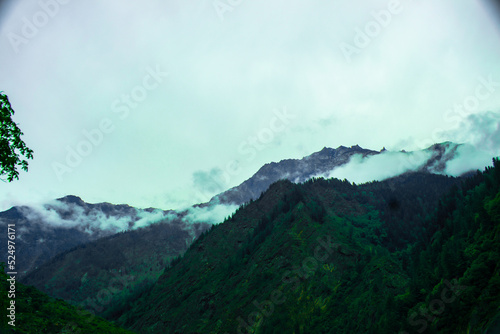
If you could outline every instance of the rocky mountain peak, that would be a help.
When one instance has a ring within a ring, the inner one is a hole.
[[[58,198],[57,200],[64,203],[71,204],[75,204],[80,206],[84,206],[85,202],[79,197],[74,195],[68,195],[61,198]]]

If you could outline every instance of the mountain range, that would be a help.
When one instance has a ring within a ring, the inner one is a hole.
[[[371,321],[370,310],[377,309],[376,297],[384,299],[389,311],[396,300],[387,300],[387,296],[405,296],[416,273],[407,270],[409,263],[415,271],[419,265],[413,258],[416,247],[426,247],[424,240],[435,238],[436,228],[432,223],[441,210],[453,215],[452,208],[443,209],[441,199],[451,190],[470,188],[485,180],[472,172],[461,178],[443,177],[448,162],[455,159],[459,145],[448,142],[434,145],[420,152],[395,152],[366,150],[358,146],[323,149],[302,159],[290,159],[268,164],[240,185],[215,196],[209,201],[181,211],[135,208],[125,205],[89,204],[74,196],[68,196],[38,207],[15,207],[0,214],[0,224],[16,223],[21,244],[20,261],[27,264],[22,281],[53,296],[87,309],[138,333],[205,333],[242,332],[271,333],[272,324],[288,324],[290,333],[326,332],[317,324],[332,307],[341,309],[352,317],[347,302],[351,295],[364,300],[366,324],[382,332],[397,314],[385,314],[379,309],[375,314],[386,316],[385,323]],[[348,165],[356,156],[363,161],[373,157],[396,153],[401,166],[399,174],[382,182],[371,182],[360,186],[328,177],[336,168]],[[262,296],[272,298],[273,292],[285,290],[286,282],[279,279],[290,270],[295,273],[293,291],[285,291],[286,297],[294,301],[286,310],[267,317],[280,303],[260,303]],[[311,260],[315,246],[326,242],[321,236],[327,237],[335,255],[326,262],[318,262],[313,274],[298,274],[296,266]],[[339,332],[362,332],[344,319],[334,323]],[[238,208],[236,212],[224,220],[220,208]],[[409,311],[413,301],[398,297]],[[496,326],[494,321],[487,325],[482,314],[481,328]],[[247,318],[245,312],[261,314]],[[336,296],[340,287],[346,288],[340,296]],[[377,289],[369,284],[377,280]],[[336,274],[326,277],[327,270]],[[225,223],[214,225],[214,219]],[[310,301],[302,305],[303,297]],[[370,291],[365,297],[363,290]]]
[[[74,247],[105,237],[110,236],[118,232],[149,224],[152,218],[159,220],[164,217],[174,217],[174,211],[165,211],[154,209],[137,209],[127,205],[113,205],[109,203],[90,204],[85,202],[77,196],[67,196],[42,205],[38,205],[14,207],[6,211],[0,213],[0,225],[6,229],[7,224],[13,224],[17,227],[16,236],[19,277],[36,268],[56,255]],[[0,235],[0,242],[7,243],[7,234]],[[3,254],[1,261],[6,262],[6,254]]]
[[[240,205],[258,197],[263,192],[273,183],[282,179],[286,179],[296,183],[304,182],[313,177],[326,175],[340,166],[347,164],[353,156],[358,155],[364,158],[377,155],[391,153],[384,148],[378,152],[355,145],[350,147],[340,146],[335,149],[325,147],[321,150],[301,159],[287,159],[276,163],[274,162],[266,164],[262,167],[250,178],[239,185],[221,193],[213,198],[210,202],[218,200],[222,203],[232,203]],[[447,162],[454,158],[459,144],[445,142],[433,145],[422,151],[417,151],[417,159],[411,155],[415,152],[400,152],[398,163],[406,170],[415,170],[441,174],[445,171]]]
[[[76,196],[70,195],[42,205],[15,207],[0,213],[0,227],[12,223],[18,225],[17,238],[19,248],[20,278],[56,255],[75,247],[121,231],[134,229],[154,223],[176,221],[179,229],[191,230],[188,226],[194,222],[199,223],[201,230],[209,224],[223,220],[225,216],[216,215],[215,221],[205,220],[189,215],[189,210],[161,210],[152,208],[144,209],[134,208],[128,205],[114,205],[109,203],[89,204]],[[337,167],[347,164],[353,156],[359,155],[364,158],[389,152],[384,149],[380,151],[367,150],[356,145],[351,147],[340,146],[336,149],[327,148],[300,159],[288,159],[264,165],[251,177],[241,184],[213,197],[208,203],[203,203],[193,206],[193,209],[202,210],[208,215],[215,214],[214,208],[223,205],[232,205],[236,207],[255,199],[273,183],[284,178],[299,183],[316,176],[326,175]],[[453,159],[459,145],[447,142],[434,145],[421,152],[423,158],[416,164],[405,156],[412,153],[402,152],[401,164],[413,164],[412,169],[434,173],[443,173],[447,162]],[[6,241],[7,235],[0,235],[0,241]],[[0,261],[6,261],[6,255]],[[191,240],[196,235],[191,233]],[[185,224],[178,224],[183,220]],[[225,212],[231,213],[230,209]]]
[[[279,180],[257,199],[240,208],[234,215],[198,238],[181,258],[171,263],[153,286],[127,308],[117,311],[114,319],[121,325],[139,333],[420,333],[497,333],[500,328],[500,238],[500,160],[494,160],[495,167],[466,178],[455,178],[419,172],[410,172],[382,182],[373,182],[358,186],[335,179],[312,179],[299,185]]]

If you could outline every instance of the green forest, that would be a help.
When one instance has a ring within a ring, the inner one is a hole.
[[[1,309],[5,310],[10,307],[11,300],[15,302],[15,327],[6,323],[12,321],[7,317],[2,317],[0,328],[0,333],[23,333],[27,334],[40,333],[101,333],[106,334],[117,333],[122,334],[133,333],[127,330],[122,329],[102,318],[97,317],[92,313],[82,309],[77,308],[60,299],[53,298],[31,286],[26,286],[23,284],[16,282],[15,287],[15,298],[8,298],[8,291],[10,291],[10,283],[4,269],[3,262],[0,266],[0,291],[1,295],[0,304]]]
[[[274,184],[259,199],[241,207],[235,214],[197,239],[183,257],[173,261],[155,285],[139,299],[130,302],[131,308],[115,319],[123,326],[141,333],[426,333],[496,333],[499,327],[500,279],[499,274],[500,162],[494,159],[494,166],[465,179],[419,173],[410,173],[382,182],[374,182],[357,186],[347,181],[316,179],[297,185],[284,180]]]

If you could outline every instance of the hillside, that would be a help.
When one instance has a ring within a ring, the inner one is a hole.
[[[56,255],[75,247],[104,237],[110,236],[120,231],[132,229],[150,216],[165,216],[173,212],[151,209],[137,209],[128,205],[115,205],[108,203],[101,203],[93,204],[87,203],[77,196],[66,196],[42,205],[24,206],[18,206],[0,213],[0,228],[6,228],[7,224],[16,224],[16,240],[18,247],[19,278],[46,262]],[[7,235],[3,233],[0,237],[0,242],[7,244]],[[2,254],[0,261],[7,262],[6,254]]]
[[[193,240],[210,226],[204,223],[186,223],[179,217],[168,222],[160,222],[140,229],[122,232],[73,248],[56,256],[45,264],[31,272],[22,279],[23,283],[34,286],[51,296],[59,298],[102,315],[113,314],[116,308],[126,307],[120,303],[125,297],[133,299],[136,295],[155,282],[167,264],[174,258],[184,253]],[[105,303],[101,298],[102,291],[113,290],[110,286],[117,281],[121,289],[106,296]]]
[[[432,230],[440,212],[438,200],[449,187],[460,183],[457,179],[423,173],[411,173],[387,181],[355,186],[346,181],[317,179],[298,186],[286,181],[277,182],[257,200],[243,207],[230,219],[214,227],[195,242],[180,260],[174,261],[148,293],[134,303],[134,307],[120,316],[118,322],[129,328],[142,333],[218,333],[243,331],[254,333],[323,333],[333,329],[340,333],[389,333],[404,330],[415,332],[406,318],[409,311],[427,297],[423,292],[413,295],[409,288],[416,285],[429,294],[438,282],[421,282],[415,275],[420,265],[413,261],[414,251]],[[443,271],[440,280],[453,280],[457,274]],[[479,318],[483,323],[488,318]]]
[[[197,230],[201,234],[183,256],[172,261],[162,273],[163,265],[169,262],[147,257],[151,249],[160,248],[164,239],[181,237],[170,232],[162,235],[152,226],[102,239],[59,256],[32,277],[48,285],[59,280],[57,293],[66,293],[66,299],[87,297],[85,306],[136,333],[326,333],[334,329],[339,333],[419,333],[424,331],[440,333],[495,333],[500,323],[499,239],[500,205],[500,163],[495,159],[493,168],[463,179],[418,172],[408,173],[385,181],[356,185],[344,180],[314,178],[300,185],[284,180],[275,183],[256,200],[241,206],[232,217],[204,232],[201,225]],[[114,258],[127,264],[120,272],[106,266]],[[144,266],[155,262],[151,275],[134,275],[134,269],[144,273]],[[137,242],[133,236],[142,230],[147,244]],[[131,248],[126,252],[119,250],[124,243]],[[93,261],[101,253],[106,261]],[[166,253],[169,260],[176,254]],[[138,256],[134,263],[129,255]]]
[[[137,209],[127,205],[113,205],[108,203],[90,204],[75,196],[68,196],[41,207],[17,207],[0,214],[0,222],[17,224],[21,262],[25,267],[23,274],[28,271],[27,277],[19,276],[22,282],[33,285],[50,295],[95,310],[87,300],[89,293],[92,297],[113,277],[113,273],[126,272],[135,277],[134,282],[126,292],[130,299],[155,281],[172,258],[183,253],[193,239],[208,227],[206,213],[215,208],[227,207],[219,202],[237,203],[256,198],[273,182],[283,177],[297,182],[306,180],[319,173],[325,173],[348,162],[355,155],[366,157],[387,153],[367,150],[356,145],[350,148],[342,146],[336,149],[326,148],[301,159],[290,159],[265,165],[250,178],[239,186],[221,194],[208,203],[197,205],[183,212],[165,211],[154,209]],[[431,146],[425,162],[421,167],[423,172],[442,171],[447,161],[453,157],[457,144],[443,143]],[[165,223],[155,224],[145,230],[139,229],[88,244],[100,237],[112,235],[118,228],[127,229],[148,224],[147,219]],[[191,210],[202,210],[204,220],[197,222]],[[108,307],[105,314],[113,314],[116,309]]]
[[[15,284],[15,297],[11,299],[8,295],[7,291],[11,292],[12,288],[8,280],[9,276],[4,273],[4,263],[0,263],[0,307],[3,311],[14,307],[15,319],[3,316],[0,323],[0,332],[5,334],[10,333],[21,333],[25,334],[42,333],[79,333],[128,334],[132,333],[98,317],[91,313],[70,305],[62,300],[50,297],[34,288],[17,282]],[[16,302],[11,307],[11,301]],[[5,313],[10,314],[9,310]],[[8,320],[11,324],[7,324]]]

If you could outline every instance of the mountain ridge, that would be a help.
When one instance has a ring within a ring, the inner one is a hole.
[[[274,183],[257,200],[249,202],[221,224],[215,225],[195,241],[181,259],[172,262],[154,285],[128,309],[122,309],[117,322],[139,333],[325,333],[334,331],[340,333],[421,333],[427,329],[434,333],[456,334],[475,333],[494,333],[500,322],[499,237],[500,219],[500,160],[494,160],[494,166],[465,179],[456,178],[420,172],[408,172],[389,180],[358,185],[336,179],[313,179],[299,185],[285,180]]]
[[[274,182],[255,199],[251,199],[240,207],[224,224],[213,225],[208,233],[209,225],[198,225],[191,236],[183,232],[184,244],[175,245],[178,240],[171,240],[172,245],[168,246],[162,239],[168,237],[167,229],[176,225],[182,227],[189,212],[157,211],[169,214],[168,222],[158,222],[147,227],[102,238],[59,254],[46,264],[29,274],[25,281],[55,296],[103,313],[106,317],[136,330],[142,326],[137,320],[144,311],[137,311],[138,317],[126,312],[129,303],[142,297],[171,279],[166,273],[172,268],[182,267],[181,273],[189,269],[184,260],[189,252],[219,249],[224,255],[219,262],[208,252],[196,261],[200,269],[188,276],[187,282],[193,282],[221,266],[227,269],[249,261],[249,257],[264,244],[271,248],[273,244],[265,241],[269,233],[274,233],[274,220],[281,216],[280,224],[287,224],[301,217],[297,224],[304,229],[310,229],[304,221],[313,221],[316,229],[326,223],[326,216],[330,217],[328,222],[341,231],[342,238],[348,237],[360,229],[365,229],[358,236],[378,247],[391,240],[390,245],[384,246],[388,252],[396,252],[419,235],[418,209],[409,208],[408,203],[422,207],[433,198],[412,190],[427,184],[426,191],[442,191],[455,182],[446,177],[429,173],[445,168],[446,162],[454,156],[457,144],[435,144],[428,148],[430,156],[417,171],[405,173],[382,182],[371,182],[358,186],[345,180],[313,178],[298,185],[287,179]],[[99,291],[119,270],[134,279],[135,283],[114,297],[104,311],[95,308]],[[330,163],[347,152],[352,154],[339,158],[347,161],[355,154],[376,155],[375,151],[365,150],[357,146],[352,148],[324,149],[308,156],[309,168],[303,175],[310,175],[324,165],[315,165],[315,161],[322,160]],[[335,250],[340,256],[355,259],[363,254],[355,246],[343,242]],[[77,196],[70,195],[62,198],[60,202],[80,207],[81,212],[94,207]],[[385,271],[398,293],[403,293],[401,282],[407,274]],[[213,292],[209,291],[197,301],[207,313],[214,308]],[[111,203],[101,203],[100,207],[104,215],[116,209]],[[301,240],[302,231],[294,229],[292,238],[285,243]],[[269,163],[258,171],[272,170],[281,163]],[[403,230],[392,216],[400,217],[407,225]],[[180,296],[166,304],[177,305],[182,300]],[[23,211],[16,208],[7,214],[14,215]],[[345,261],[345,270],[356,265]],[[291,159],[287,159],[281,166],[289,165]],[[302,189],[310,189],[315,188],[311,194]],[[177,289],[188,289],[182,283]],[[277,233],[276,238],[290,232]],[[385,263],[391,267],[395,264],[391,261]],[[130,206],[123,205],[124,210],[129,210]],[[235,275],[230,271],[226,274],[230,277]],[[147,241],[157,237],[155,243]],[[272,275],[261,272],[256,275]],[[352,230],[345,229],[350,223]],[[154,209],[143,212],[153,213]],[[279,170],[273,173],[279,176]],[[70,216],[71,212],[62,213]],[[382,228],[381,221],[386,227]]]
[[[415,191],[405,198],[397,195],[407,191],[410,185],[417,190],[424,184],[429,185],[426,201],[430,202],[452,184],[458,182],[452,178],[424,173],[408,173],[393,180],[391,189],[388,181],[360,186],[356,186],[346,181],[317,179],[299,185],[286,180],[275,182],[258,199],[247,204],[222,224],[216,225],[194,242],[180,261],[172,264],[131,312],[124,312],[118,323],[138,332],[195,333],[235,332],[241,324],[240,316],[249,327],[266,320],[246,320],[254,309],[252,298],[259,304],[279,288],[293,304],[297,298],[286,288],[287,284],[279,283],[281,275],[300,269],[300,263],[313,256],[316,245],[314,241],[320,236],[331,235],[333,257],[317,266],[317,275],[326,275],[322,265],[332,264],[339,271],[346,271],[356,267],[362,253],[358,245],[348,241],[349,236],[359,229],[373,232],[361,238],[373,238],[374,246],[395,237],[387,234],[382,226],[382,217],[390,217],[396,213],[402,218],[402,211],[393,211],[388,204],[390,197],[397,196],[405,206],[414,205],[419,192]],[[397,275],[390,269],[381,272],[391,276],[391,282],[399,293],[404,293],[404,278]],[[385,213],[378,214],[364,205],[364,200],[385,209]],[[348,285],[348,278],[342,275],[334,279],[344,279]],[[199,319],[188,323],[181,319]],[[344,225],[353,224],[352,232]],[[392,268],[394,264],[388,260],[387,265]],[[298,285],[300,280],[292,278]],[[304,285],[303,294],[308,289]],[[150,311],[150,306],[158,311]],[[387,200],[380,203],[381,197]],[[383,192],[376,187],[383,187]]]
[[[43,224],[43,216],[34,220],[25,218],[33,209],[26,206],[15,207],[0,213],[0,224],[22,222],[18,235],[24,253],[19,254],[25,267],[20,270],[21,276],[40,265],[57,254],[79,245],[87,243],[123,230],[132,229],[136,223],[142,219],[139,215],[156,212],[157,216],[152,221],[167,221],[172,217],[190,217],[186,211],[164,210],[152,208],[138,209],[126,204],[113,204],[105,202],[92,204],[86,202],[76,195],[67,195],[42,206],[51,213],[58,214],[62,221],[67,221],[66,225],[71,224],[70,219],[77,220],[74,215],[75,210],[79,211],[81,215],[86,215],[91,220],[99,219],[121,224],[121,228],[115,228],[111,225],[101,225],[107,229],[98,228],[89,224],[85,225],[67,226],[62,225],[56,226],[49,234]],[[362,148],[358,144],[348,147],[340,145],[337,149],[326,147],[300,159],[285,159],[278,162],[272,162],[264,165],[248,179],[237,186],[229,189],[211,198],[207,203],[194,204],[191,208],[208,209],[221,205],[241,205],[257,198],[273,183],[281,179],[287,179],[297,183],[304,182],[309,179],[328,172],[348,163],[353,156],[360,155],[364,158],[391,152],[384,149],[377,151]],[[422,165],[417,170],[435,173],[442,173],[447,164],[455,155],[456,150],[461,145],[448,142],[433,145],[424,150],[416,152],[431,152],[431,157],[422,161],[417,162]],[[63,203],[70,206],[58,211],[58,206],[54,203]],[[40,240],[47,244],[39,246],[40,250],[36,249]],[[407,160],[403,163],[415,164],[415,162]],[[0,242],[7,236],[0,236]],[[201,223],[207,223],[207,221],[197,221]],[[28,232],[34,229],[33,234]],[[24,243],[23,238],[28,239]]]
[[[16,206],[0,213],[0,225],[14,224],[16,228],[16,242],[18,246],[18,272],[20,278],[32,270],[50,259],[55,255],[77,246],[105,237],[112,235],[120,231],[131,229],[143,219],[142,215],[152,214],[156,210],[160,214],[166,217],[174,213],[173,211],[166,211],[157,209],[149,210],[137,209],[125,204],[115,205],[105,202],[93,204],[84,202],[79,196],[68,195],[41,205],[29,206]],[[0,242],[7,242],[7,235],[0,235]],[[7,262],[7,255],[3,254],[0,260]]]
[[[324,146],[322,150],[313,153],[300,159],[285,159],[278,162],[266,163],[251,177],[240,184],[214,196],[209,202],[219,201],[222,203],[232,203],[240,205],[258,197],[272,183],[284,178],[296,183],[304,182],[313,177],[330,172],[336,168],[349,163],[350,159],[355,155],[360,155],[364,158],[381,154],[390,153],[396,153],[384,149],[377,151],[362,148],[358,145],[347,147],[342,145],[335,149]],[[457,144],[450,142],[444,142],[435,144],[423,150],[411,152],[402,151],[399,153],[409,154],[414,153],[431,152],[430,158],[419,157],[422,161],[405,160],[401,162],[407,165],[414,165],[415,170],[426,171],[432,173],[443,173],[446,167],[446,163],[454,158],[457,148],[462,144]]]

